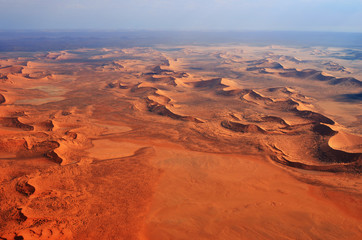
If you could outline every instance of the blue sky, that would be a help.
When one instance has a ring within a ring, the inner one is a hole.
[[[362,32],[362,0],[0,0],[0,29],[4,30],[11,29],[60,29],[119,30],[127,29],[134,30],[142,29],[155,30],[282,30]]]

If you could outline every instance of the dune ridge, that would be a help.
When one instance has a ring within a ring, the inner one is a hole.
[[[286,77],[305,78],[309,78],[314,80],[323,81],[324,81],[331,85],[345,85],[357,87],[362,87],[362,82],[352,77],[339,78],[332,76],[327,75],[322,72],[323,71],[319,71],[312,69],[305,69],[300,71],[295,69],[289,69],[285,72],[278,73],[282,76]]]

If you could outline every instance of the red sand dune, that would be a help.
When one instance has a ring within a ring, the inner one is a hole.
[[[313,49],[230,46],[181,46],[179,50],[168,51],[161,48],[89,49],[35,53],[9,53],[2,53],[0,76],[2,82],[0,98],[0,239],[12,240],[53,239],[122,239],[126,240],[207,239],[233,240],[250,239],[360,239],[362,234],[361,189],[362,152],[360,101],[340,101],[339,96],[359,93],[360,63],[344,61],[342,65],[350,71],[334,71],[333,75],[325,73],[333,64],[325,65],[326,61],[339,61],[330,56],[318,57]]]

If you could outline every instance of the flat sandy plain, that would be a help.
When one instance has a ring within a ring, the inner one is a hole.
[[[350,52],[335,48],[295,48],[279,46],[256,47],[224,45],[220,46],[191,46],[115,49],[83,49],[48,52],[9,52],[0,54],[0,239],[67,239],[182,240],[285,239],[362,239],[362,181],[361,176],[362,126],[362,61],[349,59]]]

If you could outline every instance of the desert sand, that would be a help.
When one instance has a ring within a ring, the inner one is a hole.
[[[45,52],[4,52],[0,57],[0,239],[122,239],[126,240],[255,239],[361,239],[362,233],[362,114],[360,96],[362,89],[362,60],[352,61],[334,57],[342,49],[324,48],[295,48],[280,46],[253,47],[242,45],[224,46],[184,46],[170,47],[80,49]]]

